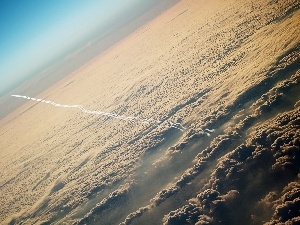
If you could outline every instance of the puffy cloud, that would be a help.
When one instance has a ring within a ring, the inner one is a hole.
[[[126,184],[125,186],[121,186],[120,188],[115,191],[111,193],[99,203],[92,209],[91,209],[89,213],[88,213],[80,220],[75,224],[82,225],[91,223],[95,223],[95,216],[101,213],[105,210],[114,205],[119,205],[123,198],[125,198],[129,190],[130,186],[130,184]]]
[[[278,189],[297,177],[300,172],[300,168],[298,164],[300,148],[299,141],[299,114],[298,108],[294,110],[280,114],[270,121],[267,121],[255,127],[249,137],[246,143],[240,145],[221,157],[216,167],[211,174],[209,182],[201,192],[187,205],[171,213],[165,217],[166,224],[190,224],[186,221],[192,220],[192,213],[197,212],[197,216],[199,224],[238,224],[242,221],[251,221],[254,223],[261,223],[273,215],[272,220],[268,224],[275,224],[280,223],[287,224],[291,224],[298,220],[299,214],[300,195],[299,181],[289,183],[280,193]],[[217,153],[231,146],[228,136],[224,135],[219,137],[211,143],[210,147],[206,149],[202,155],[208,161],[218,155]],[[178,191],[180,185],[174,190]],[[185,174],[189,174],[187,170]]]
[[[275,201],[271,201],[273,204],[272,208],[276,208],[273,215],[271,221],[267,222],[266,225],[281,224],[297,224],[300,220],[300,210],[299,212],[300,206],[300,183],[298,182],[291,182],[284,188],[281,194],[281,197]],[[266,201],[264,200],[265,205]]]
[[[168,151],[184,151],[192,144],[199,141],[207,148],[199,153],[194,166],[186,171],[172,184],[159,190],[148,206],[139,209],[122,217],[128,223],[155,207],[165,207],[162,202],[175,199],[177,194],[195,184],[198,175],[210,176],[209,184],[199,187],[197,194],[193,188],[193,201],[166,217],[166,221],[185,223],[210,224],[216,223],[239,224],[242,219],[259,224],[274,214],[274,221],[287,218],[285,222],[298,220],[292,208],[297,205],[297,191],[287,191],[281,193],[281,189],[299,173],[299,50],[297,42],[298,21],[297,16],[299,5],[297,0],[276,3],[261,1],[228,2],[223,4],[228,11],[210,15],[210,21],[206,16],[202,25],[193,15],[200,15],[197,2],[188,6],[182,1],[183,6],[188,8],[190,20],[179,20],[184,23],[191,22],[187,32],[186,26],[177,26],[175,38],[171,37],[174,26],[164,26],[156,30],[165,34],[171,45],[160,44],[150,36],[146,44],[147,37],[138,32],[142,40],[136,36],[133,49],[128,41],[128,48],[116,55],[117,60],[106,58],[87,74],[89,67],[80,74],[73,74],[71,83],[61,89],[49,90],[49,97],[58,100],[65,94],[66,102],[75,100],[91,108],[107,108],[109,112],[128,116],[128,121],[116,121],[106,118],[86,117],[80,113],[70,119],[53,111],[59,108],[51,107],[48,122],[38,127],[38,133],[22,128],[41,123],[47,114],[39,111],[41,115],[25,113],[13,121],[22,125],[5,130],[2,134],[4,147],[9,152],[18,141],[24,148],[3,160],[3,175],[1,189],[3,194],[0,219],[25,211],[27,218],[23,223],[34,224],[38,220],[60,223],[58,216],[71,216],[85,204],[94,207],[83,220],[92,222],[98,214],[109,211],[113,217],[118,204],[128,196],[129,189],[121,188],[108,194],[138,170],[143,153],[157,150],[180,133],[184,137]],[[42,202],[44,194],[60,175],[65,175],[62,188],[45,197],[47,201],[33,212],[29,211],[35,203]],[[129,120],[133,117],[152,118],[159,126],[138,125]],[[272,215],[264,218],[257,213],[256,206],[267,202]],[[167,121],[185,123],[189,129],[183,132],[170,126]],[[135,195],[136,205],[149,204],[149,199],[140,200]],[[159,34],[154,29],[144,34]],[[95,196],[99,197],[99,204],[93,202]],[[19,217],[15,223],[20,223],[23,218]],[[105,84],[98,92],[102,80]],[[26,124],[24,119],[35,122]],[[213,133],[205,129],[217,129]],[[148,52],[147,57],[143,57],[143,52]],[[19,129],[21,135],[15,139]],[[285,200],[280,197],[288,193]],[[188,36],[182,39],[186,31]],[[174,173],[169,171],[171,179]]]
[[[208,225],[212,224],[213,220],[212,218],[206,215],[200,215],[197,222],[196,221],[195,225]]]
[[[152,199],[151,200],[152,205],[157,206],[159,205],[167,199],[179,191],[179,187],[175,185],[173,185],[169,187],[165,189],[164,189],[161,191]]]
[[[175,211],[170,212],[164,219],[163,224],[166,225],[189,224],[194,224],[198,221],[200,216],[201,216],[201,211],[198,206],[191,204],[189,204]],[[200,218],[204,221],[209,221],[209,218],[205,216]]]
[[[119,225],[126,225],[130,224],[133,220],[139,217],[144,213],[148,211],[151,207],[149,206],[145,206],[147,207],[142,207],[138,209],[138,210],[134,212],[129,214],[125,219],[125,221],[124,221]]]
[[[224,195],[220,195],[218,191],[211,189],[207,189],[197,195],[197,198],[192,201],[188,204],[177,210],[170,212],[164,219],[164,225],[187,224],[214,224],[223,221],[226,225],[229,220],[226,217],[224,213],[238,206],[238,198],[239,192],[235,190],[230,191]]]

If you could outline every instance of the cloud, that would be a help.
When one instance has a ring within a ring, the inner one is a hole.
[[[290,183],[282,191],[282,193],[278,192],[278,188],[291,180],[297,179],[300,169],[299,163],[300,157],[299,109],[295,109],[285,113],[279,114],[271,120],[267,120],[263,123],[255,126],[246,142],[233,149],[220,158],[215,170],[211,174],[210,179],[204,190],[197,195],[196,198],[190,200],[190,204],[168,214],[165,218],[165,224],[188,224],[187,221],[194,220],[192,215],[197,215],[199,224],[213,224],[217,223],[228,224],[238,224],[242,221],[251,221],[255,223],[262,223],[264,219],[269,217],[273,214],[272,220],[269,224],[285,223],[287,224],[293,221],[298,221],[300,200],[300,194],[299,181]],[[212,142],[210,147],[207,148],[201,156],[206,155],[205,160],[208,161],[217,156],[231,146],[232,140],[229,135],[222,135]],[[188,170],[181,178],[172,189],[169,190],[171,195],[190,180],[191,176],[196,170]],[[166,194],[162,196],[157,196],[159,201],[169,196]],[[233,140],[240,135],[232,135]]]
[[[95,223],[96,222],[95,219],[94,219],[97,214],[99,214],[110,207],[111,207],[114,205],[118,205],[121,200],[126,196],[129,190],[130,186],[130,184],[126,184],[128,185],[122,186],[117,190],[111,193],[99,203],[88,213],[80,220],[75,224],[82,225],[91,223]]]
[[[175,211],[170,212],[163,220],[163,224],[166,225],[186,224],[194,224],[198,221],[199,221],[200,216],[202,221],[208,221],[211,219],[207,216],[203,216],[201,217],[202,212],[201,211],[196,205],[192,204],[189,204]]]
[[[300,183],[298,182],[291,182],[286,186],[285,186],[279,198],[277,199],[277,195],[273,195],[271,201],[267,198],[262,200],[261,204],[275,208],[274,213],[270,221],[266,223],[266,225],[285,224],[295,224],[300,221],[300,215],[299,211],[300,205]]]
[[[164,221],[164,225],[189,224],[214,224],[219,222],[227,224],[226,217],[226,211],[230,210],[238,206],[238,198],[239,192],[235,190],[230,191],[224,195],[220,195],[218,191],[211,189],[207,189],[202,192],[194,199],[187,205],[186,205],[181,208],[171,212],[165,216]]]
[[[42,99],[38,99],[26,96],[16,95],[11,95],[12,97],[28,99],[29,100],[40,102],[53,105],[53,106],[65,108],[79,108],[82,112],[90,114],[98,115],[112,118],[120,120],[122,120],[139,123],[140,124],[144,124],[157,126],[163,121],[157,120],[159,121],[156,121],[151,118],[150,119],[131,116],[125,116],[119,115],[115,113],[110,113],[94,110],[90,110],[80,105],[74,105],[62,104],[56,103],[52,101]],[[168,121],[166,127],[169,128],[174,128],[179,130],[183,132],[186,128],[180,123],[179,122],[175,123],[173,123],[170,121]]]
[[[122,223],[119,224],[121,225],[128,225],[135,219],[139,217],[144,213],[151,209],[151,207],[149,206],[145,206],[147,207],[142,207],[138,209],[138,210],[134,212],[129,214]]]

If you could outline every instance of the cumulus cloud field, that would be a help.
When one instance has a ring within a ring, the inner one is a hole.
[[[295,224],[300,222],[300,153],[300,37],[299,33],[300,17],[299,2],[295,0],[281,1],[238,1],[234,0],[222,1],[183,0],[114,46],[39,95],[29,97],[64,105],[78,105],[91,112],[105,112],[125,118],[141,118],[156,122],[144,123],[86,112],[78,107],[56,107],[52,104],[26,99],[15,93],[24,104],[20,108],[1,120],[0,139],[1,143],[0,172],[0,224],[163,224],[167,225],[184,224]],[[187,129],[177,129],[175,124],[180,125]]]

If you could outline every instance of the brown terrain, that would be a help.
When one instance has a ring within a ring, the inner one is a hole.
[[[21,99],[25,104],[1,120],[0,141],[1,145],[0,170],[0,224],[7,224],[180,224],[269,224],[295,224],[300,222],[300,91],[300,4],[298,0],[259,1],[183,0],[106,51],[37,96],[29,96],[69,105],[80,105],[91,110],[97,110],[135,119],[123,120],[103,115],[88,114],[77,108],[64,108],[29,100]],[[170,124],[180,122],[186,129],[182,131]]]

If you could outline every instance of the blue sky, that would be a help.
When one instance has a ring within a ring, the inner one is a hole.
[[[148,0],[141,1],[137,0],[38,0],[0,0],[0,93],[11,88],[19,82],[31,76],[50,65],[54,61],[60,57],[66,56],[76,49],[90,41],[96,35],[105,34],[108,30],[119,22],[140,10],[148,7],[156,1]]]

